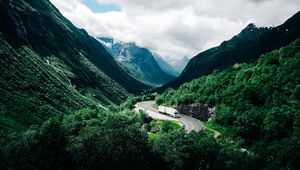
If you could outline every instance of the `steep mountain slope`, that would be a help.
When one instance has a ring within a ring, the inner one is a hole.
[[[98,37],[99,41],[106,46],[107,50],[117,61],[122,64],[129,74],[146,83],[149,83],[155,85],[160,85],[165,83],[175,78],[162,70],[154,58],[152,54],[148,49],[139,47],[133,43],[127,43],[116,41],[111,38],[103,37]]]
[[[272,28],[256,28],[254,24],[249,24],[242,32],[228,41],[223,42],[220,46],[210,49],[199,54],[192,59],[190,61],[179,77],[164,86],[163,89],[170,87],[178,87],[182,84],[204,75],[211,74],[215,69],[221,70],[236,63],[247,63],[255,61],[260,55],[273,50],[277,49],[290,43],[300,36],[300,11],[292,17],[283,24],[279,26]]]
[[[180,72],[176,70],[169,64],[160,56],[159,55],[154,53],[154,55],[153,53],[154,58],[161,68],[162,70],[171,75],[177,77],[180,75]]]
[[[299,134],[300,124],[299,125],[300,100],[300,38],[290,45],[263,55],[253,64],[237,64],[225,70],[202,77],[194,80],[181,86],[176,90],[171,90],[164,92],[161,96],[157,97],[157,104],[174,105],[184,105],[194,103],[207,103],[216,106],[216,110],[212,119],[216,123],[232,130],[232,136],[242,138],[245,142],[244,147],[249,149],[255,155],[259,156],[261,161],[258,161],[261,169],[268,169],[276,167],[275,169],[297,169],[297,164],[299,168],[299,146],[300,138]],[[267,165],[269,168],[262,168]]]
[[[0,121],[3,126],[16,125],[15,120],[26,126],[35,123],[39,122],[45,118],[57,113],[68,113],[88,105],[91,101],[82,95],[90,96],[104,104],[115,103],[119,103],[127,97],[131,93],[137,93],[141,92],[148,87],[128,75],[115,61],[106,51],[98,41],[88,35],[86,31],[77,28],[60,14],[58,10],[47,0],[0,0],[0,16],[1,20],[0,25],[0,70],[1,74],[0,85]]]

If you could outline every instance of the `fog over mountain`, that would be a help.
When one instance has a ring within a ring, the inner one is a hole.
[[[0,0],[0,170],[116,170],[278,170],[299,170],[300,152],[300,5],[298,0],[144,0]]]
[[[281,24],[300,9],[300,1],[294,0],[229,0],[225,1],[215,0],[163,0],[97,0],[51,0],[60,11],[77,26],[87,29],[87,31],[95,36],[107,36],[116,38],[126,42],[135,42],[138,46],[145,47],[157,53],[170,63],[180,60],[185,56],[192,57],[202,51],[218,45],[224,40],[229,39],[238,33],[250,23],[254,23],[259,26],[275,26]]]

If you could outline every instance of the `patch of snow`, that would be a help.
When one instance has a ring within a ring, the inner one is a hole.
[[[113,43],[103,41],[99,39],[97,39],[100,43],[108,48],[112,48]]]

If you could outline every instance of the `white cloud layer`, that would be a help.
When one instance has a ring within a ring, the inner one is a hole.
[[[234,35],[238,33],[248,24],[252,22],[260,26],[275,26],[283,22],[295,13],[300,10],[300,0],[95,0],[102,4],[109,4],[111,3],[119,5],[122,9],[121,11],[113,11],[105,13],[94,13],[80,0],[50,0],[62,13],[66,17],[70,20],[77,26],[85,29],[94,36],[110,36],[119,40],[127,42],[135,42],[140,46],[145,47],[159,54],[172,64],[184,56],[192,57],[204,50],[217,45],[223,41],[229,39]]]

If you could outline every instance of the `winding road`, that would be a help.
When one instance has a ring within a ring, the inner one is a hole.
[[[136,104],[135,107],[139,110],[141,110],[145,112],[149,116],[154,119],[163,120],[173,120],[178,122],[183,125],[185,129],[188,133],[192,131],[198,132],[202,130],[203,128],[203,126],[200,121],[192,117],[186,115],[180,114],[178,115],[180,116],[179,118],[175,118],[162,114],[159,113],[157,109],[153,108],[152,105],[156,102],[154,101],[144,101]]]

